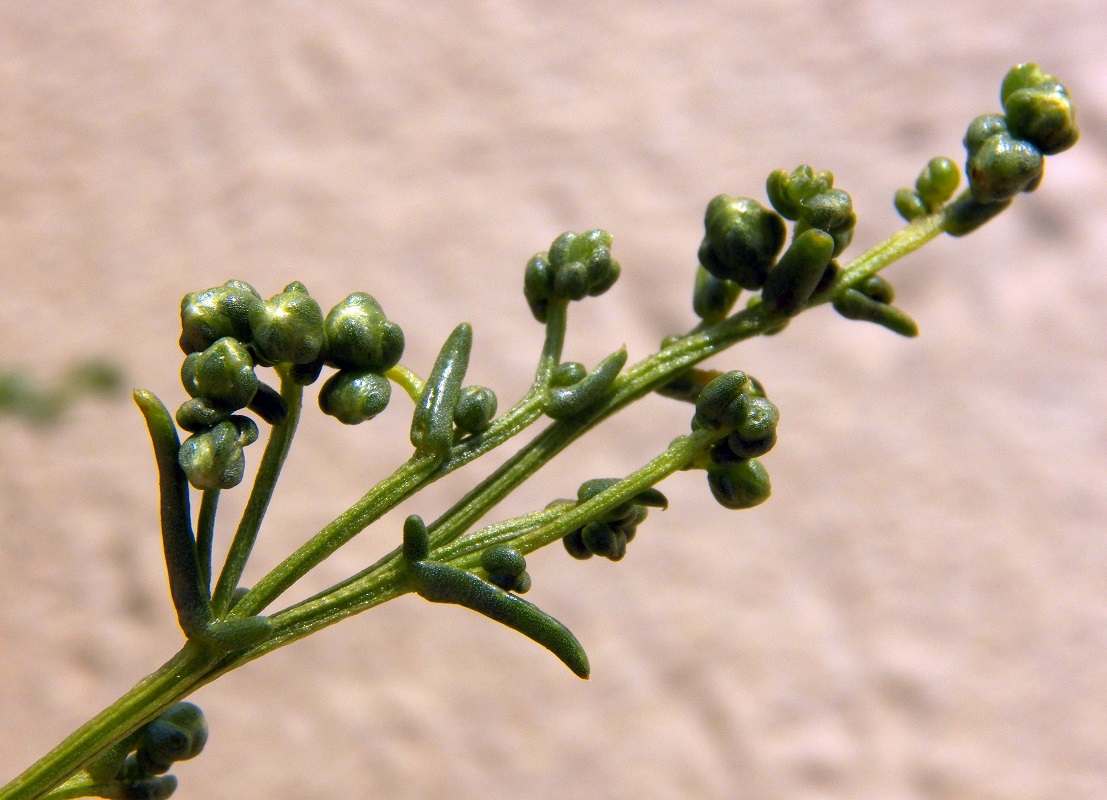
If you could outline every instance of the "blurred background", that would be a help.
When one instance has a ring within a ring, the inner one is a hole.
[[[872,2],[352,2],[52,2],[0,4],[0,364],[46,382],[78,359],[108,357],[133,385],[180,403],[179,298],[235,277],[269,295],[300,279],[326,308],[357,289],[373,293],[408,336],[404,364],[425,373],[450,328],[465,319],[476,329],[471,380],[494,387],[506,407],[528,387],[543,335],[520,293],[524,262],[564,230],[609,229],[624,276],[609,294],[573,306],[565,357],[590,364],[625,343],[634,361],[693,324],[690,296],[705,203],[718,192],[762,198],[766,174],[802,163],[833,170],[861,217],[849,256],[899,227],[890,197],[937,154],[962,162],[961,136],[973,116],[998,110],[998,82],[1013,63],[1035,60],[1071,87],[1085,134],[1075,150],[1050,159],[1043,187],[967,240],[941,239],[886,272],[923,334],[910,341],[818,309],[778,336],[743,344],[711,363],[756,374],[782,411],[779,446],[766,458],[775,496],[756,510],[730,513],[712,502],[702,473],[677,474],[663,485],[672,508],[650,516],[622,563],[573,561],[557,546],[529,558],[534,600],[572,628],[591,655],[593,679],[582,683],[537,645],[472,613],[406,597],[265,658],[197,692],[213,731],[203,757],[175,768],[187,798],[679,798],[1090,798],[1107,796],[1107,457],[1106,226],[1107,19],[1098,0],[908,4]],[[123,395],[79,403],[51,430],[0,418],[0,776],[5,782],[175,652],[180,643],[161,565],[153,459],[140,416]],[[246,580],[254,580],[406,457],[409,405],[399,393],[383,417],[352,430],[309,409]],[[687,429],[690,407],[654,397],[579,443],[501,510],[506,517],[572,494],[583,479],[629,473]],[[494,455],[422,494],[329,560],[300,596],[358,570],[398,543],[403,514],[436,515],[499,460]],[[224,503],[224,534],[244,500],[230,492]]]

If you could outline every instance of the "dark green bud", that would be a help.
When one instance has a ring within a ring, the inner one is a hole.
[[[232,412],[224,409],[215,407],[206,399],[201,397],[192,399],[182,404],[178,409],[175,416],[177,424],[184,430],[194,433],[206,430],[229,418]]]
[[[166,771],[176,762],[193,758],[201,753],[208,739],[208,727],[202,711],[192,703],[180,702],[172,706],[144,727],[136,753],[138,764],[151,774],[160,774]]]
[[[563,545],[571,557],[580,560],[588,560],[594,555],[584,542],[581,529],[577,529],[569,533],[562,539]]]
[[[1053,76],[1044,73],[1036,63],[1023,63],[1011,68],[1005,76],[1001,85],[1000,96],[1001,104],[1006,108],[1009,96],[1022,89],[1037,87],[1044,83],[1054,81]]]
[[[284,291],[252,309],[249,318],[253,344],[262,358],[271,364],[281,363],[304,364],[315,361],[322,351],[325,341],[324,320],[320,306],[308,293],[302,283],[295,282],[286,286]]]
[[[911,222],[927,215],[929,211],[926,204],[915,190],[907,188],[900,188],[894,196],[894,205],[897,211],[906,221]]]
[[[852,199],[848,193],[840,189],[831,189],[802,200],[799,231],[809,228],[822,230],[832,235],[835,239],[836,245],[834,255],[840,254],[850,241],[857,219],[852,207]]]
[[[550,266],[546,252],[535,254],[527,263],[524,276],[524,295],[533,314],[538,321],[545,323],[547,319],[548,305],[549,301],[554,295],[554,273]]]
[[[821,230],[812,228],[797,235],[774,268],[770,271],[761,295],[764,303],[774,313],[791,316],[802,310],[813,293],[833,255],[836,248],[835,240],[831,235]]]
[[[942,157],[935,157],[930,160],[919,176],[916,182],[917,195],[925,206],[928,211],[935,210],[952,197],[960,181],[960,173],[958,168],[950,159]]]
[[[625,557],[627,545],[626,536],[611,526],[601,522],[595,521],[587,524],[581,529],[581,536],[582,540],[591,553],[608,559],[612,561],[618,561]]]
[[[751,198],[736,198],[723,194],[711,200],[705,212],[705,235],[699,251],[700,262],[704,269],[719,280],[731,281],[743,288],[754,290],[760,288],[776,256],[783,246],[786,236],[786,228],[780,216]]]
[[[1072,147],[1079,139],[1079,130],[1075,118],[1075,111],[1070,95],[1064,86],[1056,82],[1047,82],[1031,88],[1019,89],[1008,96],[1005,103],[1008,125],[1012,135],[1031,143],[1044,155],[1054,155]]]
[[[318,398],[319,406],[323,413],[334,417],[344,424],[353,425],[370,420],[386,409],[391,395],[391,385],[388,379],[376,372],[353,370],[340,370],[328,379],[321,387]]]
[[[974,153],[988,140],[994,136],[1009,133],[1006,118],[999,114],[980,115],[971,122],[966,132],[963,143],[970,156]]]
[[[702,265],[697,268],[693,294],[693,311],[708,324],[712,324],[725,318],[733,306],[741,290],[740,286],[730,281],[720,279],[710,274]]]
[[[489,548],[482,553],[481,560],[481,565],[488,575],[488,581],[494,585],[506,591],[512,591],[521,594],[530,589],[531,581],[526,571],[526,562],[522,554],[510,546],[501,544]]]
[[[973,199],[981,203],[994,203],[1012,198],[1020,192],[1033,190],[1041,180],[1044,165],[1043,156],[1032,144],[1008,135],[996,135],[983,142],[968,159],[966,170]]]
[[[204,398],[214,406],[230,410],[235,410],[246,407],[256,394],[259,382],[254,370],[254,361],[247,349],[237,339],[225,337],[218,340],[203,351],[190,354],[184,360],[181,371],[182,384],[192,398]]]
[[[223,285],[199,292],[186,294],[181,303],[182,332],[179,345],[186,354],[204,350],[220,338],[229,336],[244,342],[249,341],[251,336],[249,317],[252,310],[261,304],[260,295],[248,284],[238,281],[229,281]]]
[[[476,434],[484,432],[489,427],[497,409],[497,399],[495,393],[487,387],[472,386],[462,389],[458,404],[454,411],[454,422],[458,429],[464,433]]]
[[[546,322],[549,302],[553,300],[580,300],[587,296],[597,296],[607,291],[616,281],[620,272],[620,265],[610,256],[611,235],[604,230],[591,230],[581,234],[567,232],[555,239],[548,252],[538,253],[528,262],[524,278],[524,294],[534,316],[541,322]]]
[[[756,443],[763,442],[771,437],[775,440],[775,433],[779,418],[779,412],[776,406],[769,400],[763,397],[747,397],[745,405],[745,415],[734,428],[731,437],[746,443]]]
[[[557,365],[552,372],[550,382],[550,387],[565,387],[570,386],[579,382],[588,374],[587,368],[582,364],[578,362],[564,362]]]
[[[749,399],[750,381],[744,372],[732,371],[714,378],[702,391],[696,401],[696,410],[693,419],[693,428],[711,430],[732,429],[745,418]]]
[[[736,464],[709,469],[707,474],[710,489],[717,502],[729,509],[742,509],[751,508],[767,500],[771,492],[771,488],[768,473],[756,458]]]
[[[886,303],[868,296],[861,291],[850,288],[842,292],[833,302],[834,309],[845,318],[873,322],[904,336],[913,337],[918,335],[918,326],[904,311]]]
[[[124,800],[167,800],[175,791],[178,785],[177,777],[170,775],[163,775],[145,778],[127,783],[122,787],[120,797]]]
[[[296,384],[300,386],[307,386],[313,384],[320,377],[324,364],[324,359],[321,354],[313,361],[301,364],[291,364],[288,369],[288,377]]]
[[[830,171],[814,172],[809,165],[801,165],[790,173],[783,170],[777,170],[770,174],[766,184],[767,195],[773,208],[785,218],[794,221],[800,219],[803,213],[802,201],[833,188],[833,175]]]
[[[387,320],[379,303],[367,293],[357,292],[350,295],[330,310],[324,322],[324,330],[326,338],[325,354],[327,364],[341,369],[364,370],[384,372],[399,362],[405,346],[404,334],[399,326]]]
[[[245,465],[243,448],[257,440],[258,430],[256,424],[248,417],[234,416],[229,419],[219,423],[209,430],[193,434],[181,444],[178,456],[179,463],[190,484],[199,490],[232,488],[240,483],[243,477]]]

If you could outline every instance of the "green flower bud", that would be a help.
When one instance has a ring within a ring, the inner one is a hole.
[[[581,529],[577,529],[566,535],[562,540],[563,545],[571,557],[580,560],[588,560],[594,555],[584,542]]]
[[[792,316],[802,310],[814,292],[837,247],[834,239],[829,233],[813,228],[798,234],[768,276],[761,294],[764,303],[774,313]]]
[[[552,418],[560,420],[581,412],[598,402],[613,384],[626,361],[628,356],[626,349],[622,348],[607,357],[582,379],[569,386],[564,387],[550,386],[543,411]]]
[[[960,173],[957,167],[950,159],[942,157],[935,157],[930,160],[919,176],[916,182],[916,189],[919,197],[927,210],[934,210],[950,199],[953,195],[960,181]]]
[[[218,340],[202,352],[192,353],[185,358],[181,371],[182,384],[191,397],[207,399],[213,406],[231,410],[243,409],[250,403],[257,391],[259,382],[254,370],[254,361],[247,349],[235,338],[225,337]]]
[[[620,266],[610,255],[611,235],[604,230],[591,230],[581,234],[567,232],[555,239],[548,252],[538,253],[528,262],[524,279],[524,294],[534,316],[542,323],[547,320],[549,302],[554,299],[567,300],[580,300],[587,296],[597,296],[607,291],[616,281],[620,272]]]
[[[457,406],[454,411],[454,422],[458,429],[463,433],[475,434],[484,432],[489,427],[497,409],[497,399],[495,393],[487,387],[472,386],[462,389]]]
[[[743,288],[754,290],[760,288],[769,269],[784,243],[786,235],[785,225],[780,216],[750,198],[736,198],[723,194],[711,200],[705,212],[705,236],[699,250],[699,260],[705,270],[719,280],[733,281]]]
[[[369,420],[381,413],[387,406],[391,395],[391,385],[388,379],[377,373],[364,370],[340,370],[328,379],[321,387],[318,398],[319,407],[324,413],[337,419],[344,424],[353,425]]]
[[[178,455],[178,461],[190,484],[200,490],[217,488],[224,489],[232,488],[240,483],[243,477],[245,465],[243,448],[257,440],[258,432],[256,424],[248,417],[234,416],[229,419],[219,423],[209,430],[193,434],[182,443]]]
[[[608,559],[612,561],[618,561],[625,557],[627,544],[625,536],[609,525],[598,521],[587,523],[581,530],[581,536],[582,540],[591,553]]]
[[[570,386],[579,382],[588,374],[587,368],[582,364],[578,362],[564,362],[557,365],[552,372],[550,382],[550,387],[565,387]]]
[[[319,305],[307,292],[302,283],[294,282],[285,287],[284,291],[252,309],[249,316],[252,341],[261,357],[271,364],[281,363],[304,364],[312,362],[320,355],[325,342],[324,319]]]
[[[775,438],[776,427],[779,421],[779,412],[776,406],[769,400],[763,397],[747,397],[745,405],[745,415],[734,428],[731,437],[745,443],[756,443],[763,442],[771,437]]]
[[[1008,71],[1001,85],[1000,97],[1001,103],[1005,108],[1010,95],[1022,89],[1036,87],[1044,83],[1054,80],[1053,76],[1046,74],[1034,63],[1024,63],[1015,66]]]
[[[696,410],[693,419],[693,428],[711,430],[732,429],[746,417],[751,383],[745,373],[738,371],[731,371],[715,378],[703,389],[696,401]]]
[[[161,775],[142,779],[127,783],[123,786],[121,796],[122,800],[167,800],[175,791],[178,785],[177,777],[170,775]]]
[[[186,294],[181,303],[182,332],[179,345],[186,354],[204,350],[219,339],[228,336],[248,343],[251,333],[249,317],[252,310],[261,304],[260,295],[248,284],[238,281],[229,281],[223,285],[199,292]]]
[[[739,286],[733,282],[720,279],[712,275],[702,265],[697,268],[693,294],[693,311],[708,324],[712,324],[725,318],[733,306],[741,290]]]
[[[1002,115],[996,114],[980,115],[970,123],[963,140],[963,144],[970,156],[985,142],[994,136],[1008,134],[1007,119]]]
[[[382,307],[372,296],[361,291],[350,295],[330,310],[324,322],[326,364],[340,369],[386,371],[399,362],[404,350],[404,336],[400,326],[386,320]]]
[[[969,157],[966,167],[971,192],[974,199],[982,203],[995,203],[1012,198],[1020,192],[1033,190],[1041,180],[1044,166],[1043,156],[1032,144],[1008,135],[996,135],[983,142]]]
[[[815,173],[809,165],[801,165],[790,173],[783,170],[777,170],[770,174],[766,184],[767,193],[771,204],[784,218],[791,220],[799,220],[803,214],[802,201],[833,188],[833,173],[826,171]]]
[[[1044,155],[1054,155],[1072,147],[1079,138],[1079,131],[1075,118],[1075,111],[1070,95],[1064,86],[1056,82],[1047,82],[1032,88],[1019,89],[1007,97],[1005,104],[1009,129],[1013,135],[1031,143]]]
[[[487,549],[481,554],[481,566],[487,573],[489,582],[506,591],[513,591],[520,594],[525,593],[530,587],[531,582],[526,570],[525,558],[515,549],[507,545],[500,544]]]
[[[926,204],[915,190],[907,188],[900,188],[894,196],[894,205],[897,211],[906,221],[911,222],[927,215],[929,212]]]
[[[771,492],[769,477],[763,466],[755,458],[741,463],[709,469],[707,474],[710,489],[717,502],[729,509],[744,509],[753,507],[767,500]]]
[[[144,727],[136,753],[138,764],[151,774],[162,774],[176,762],[193,758],[201,753],[208,739],[208,727],[201,710],[192,703],[180,702],[172,706]]]
[[[175,416],[177,424],[184,430],[194,433],[204,431],[229,418],[232,412],[212,405],[207,399],[200,397],[185,402],[178,409]]]

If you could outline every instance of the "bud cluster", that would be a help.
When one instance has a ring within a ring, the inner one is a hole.
[[[567,552],[575,558],[584,560],[596,555],[618,562],[625,556],[627,545],[634,538],[637,528],[648,516],[648,507],[668,508],[668,501],[660,491],[651,488],[639,493],[634,497],[566,535],[562,540]],[[583,503],[620,481],[614,478],[589,480],[581,485],[577,494],[577,503]]]

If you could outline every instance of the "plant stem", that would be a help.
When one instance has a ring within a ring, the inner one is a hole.
[[[283,372],[281,378],[281,394],[288,406],[288,415],[284,421],[274,426],[266,446],[251,493],[232,543],[212,599],[212,609],[216,618],[223,617],[227,612],[260,529],[262,520],[274,493],[275,487],[295,433],[302,407],[303,388]]]

